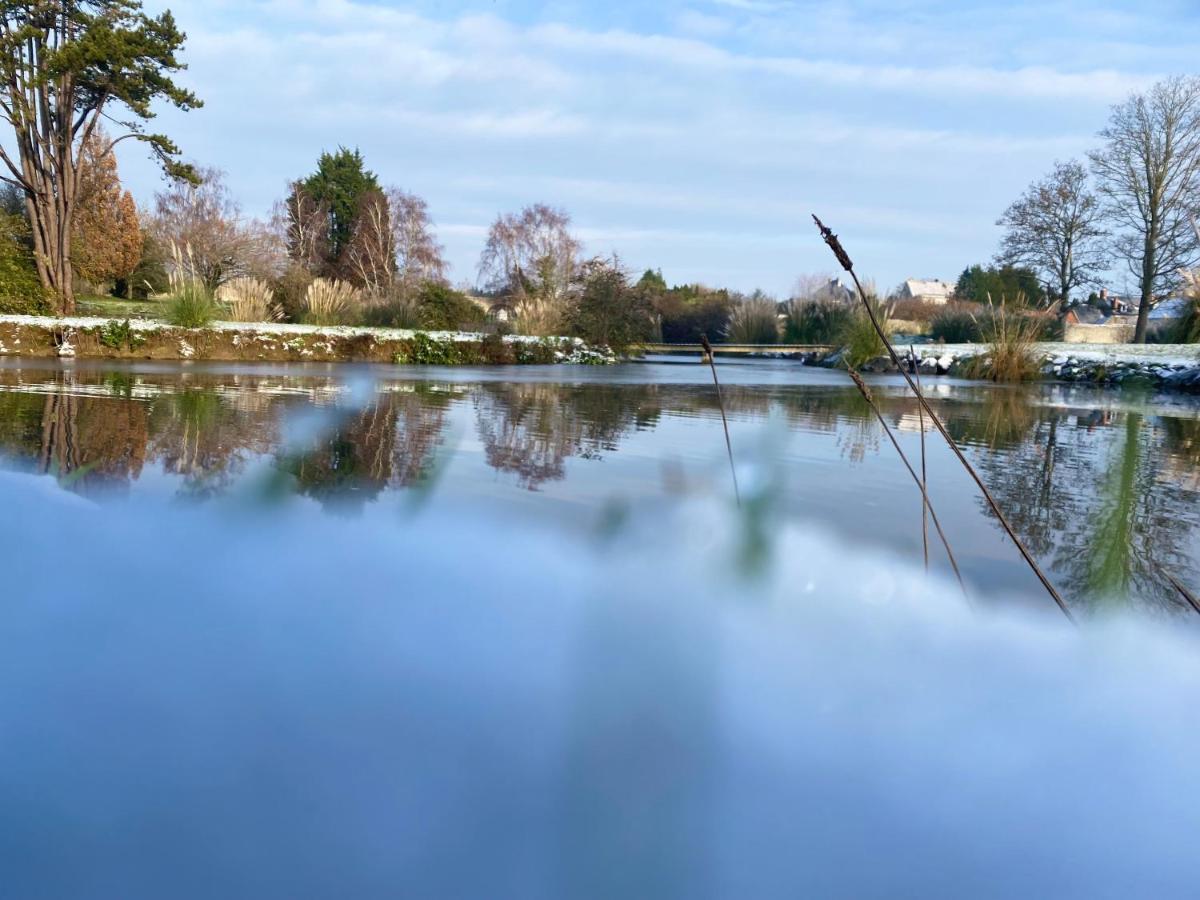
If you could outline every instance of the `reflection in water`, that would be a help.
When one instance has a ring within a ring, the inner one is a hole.
[[[544,383],[484,383],[473,392],[478,431],[485,448],[488,464],[498,471],[514,473],[522,487],[535,491],[543,482],[565,478],[565,459],[574,457],[599,461],[604,453],[617,451],[621,438],[632,429],[653,429],[663,410],[654,385],[616,386],[612,389]]]
[[[376,497],[386,488],[407,488],[419,483],[427,476],[445,427],[446,408],[451,400],[445,393],[427,391],[383,393],[359,410],[351,412],[322,434],[311,451],[280,458],[280,468],[294,476],[300,492],[343,510],[351,510]]]
[[[622,458],[622,473],[652,495],[661,492],[663,466],[717,458],[723,449],[716,399],[710,384],[672,382],[644,365],[636,378],[568,384],[531,380],[440,383],[384,380],[363,402],[331,376],[0,368],[0,451],[13,466],[56,476],[73,491],[94,496],[127,492],[152,469],[181,497],[204,499],[229,491],[255,463],[285,474],[296,491],[342,511],[426,482],[440,454],[454,455],[445,438],[450,425],[477,435],[484,465],[512,488],[577,498],[584,481],[603,486],[608,469],[594,467],[636,439],[640,451]],[[1200,555],[1200,422],[1194,402],[1139,400],[1128,394],[1053,387],[1009,388],[960,386],[942,391],[938,404],[950,432],[970,454],[1018,532],[1076,605],[1102,606],[1132,600],[1174,610],[1181,607],[1162,571],[1191,583]],[[803,371],[795,368],[797,384],[729,384],[724,399],[732,423],[748,435],[771,419],[788,424],[792,438],[768,463],[788,469],[782,483],[802,483],[790,508],[799,516],[822,516],[822,525],[847,531],[860,528],[861,511],[870,504],[873,539],[911,551],[913,505],[878,505],[879,484],[895,481],[894,461],[858,392],[838,382],[805,383]],[[952,465],[930,440],[935,500],[956,544],[975,542],[976,564],[1004,556],[980,498],[970,489],[938,488],[938,479],[953,485]],[[918,420],[916,404],[885,388],[877,392],[885,414],[916,459]],[[293,414],[326,410],[323,426],[298,445],[285,445],[283,426]],[[993,575],[978,574],[976,585],[987,590]],[[481,463],[464,451],[462,465]],[[739,444],[748,457],[753,440]]]

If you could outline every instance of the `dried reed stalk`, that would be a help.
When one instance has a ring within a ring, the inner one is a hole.
[[[1200,600],[1177,579],[1169,573],[1163,572],[1164,575],[1178,593],[1188,602],[1195,612],[1200,613]]]
[[[903,365],[890,340],[881,326],[856,274],[851,260],[835,234],[814,214],[813,219],[820,233],[844,270],[850,274],[873,326],[883,342],[893,363],[903,376],[930,420],[982,493],[989,507],[1034,573],[1068,620],[1074,622],[1074,618],[1066,603],[1027,547],[1020,539],[981,478],[952,437],[939,417]]]
[[[921,485],[924,492],[928,488],[924,413],[922,407],[918,404],[920,435],[921,465]],[[923,502],[922,509],[922,533],[925,570],[929,572],[928,511]],[[918,390],[921,389],[919,370],[919,361],[915,352],[915,348],[910,345],[910,357]]]
[[[715,365],[715,356],[710,343],[706,335],[701,335],[701,343],[708,360],[712,373],[718,401],[719,408],[723,424],[724,432],[736,501],[739,507],[741,506],[739,485],[738,485],[729,429],[719,382]]]
[[[966,586],[950,546],[930,501],[924,480],[917,474],[874,400],[872,393],[857,371],[852,368],[847,371],[862,395],[871,408],[886,434],[921,493],[923,513],[927,513],[932,520],[945,549],[952,568],[965,597],[967,595]],[[926,546],[926,564],[928,567],[928,551]]]

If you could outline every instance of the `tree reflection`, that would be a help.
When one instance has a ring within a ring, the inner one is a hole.
[[[130,482],[140,476],[146,457],[148,429],[146,408],[143,404],[105,398],[84,398],[65,390],[44,396],[40,445],[38,451],[36,471],[57,476],[79,493],[127,489]]]
[[[365,503],[376,498],[384,489],[409,487],[424,481],[433,463],[436,449],[442,440],[449,398],[443,394],[417,391],[406,393],[389,392],[381,395],[361,409],[344,416],[324,432],[312,450],[279,460],[278,466],[295,477],[300,493],[313,497],[325,505],[343,512],[360,510]]]
[[[536,491],[544,482],[565,478],[565,459],[575,456],[587,459],[601,459],[604,453],[616,451],[623,436],[635,428],[653,427],[662,413],[657,389],[652,385],[574,386],[546,383],[484,383],[473,394],[478,432],[484,446],[487,463],[496,470],[514,474],[523,488]]]
[[[1196,492],[1175,480],[1160,484],[1155,474],[1173,426],[1132,411],[1114,415],[1098,408],[1079,413],[1058,409],[1039,409],[1026,434],[997,452],[982,453],[978,461],[985,480],[1022,539],[1038,557],[1050,563],[1071,602],[1095,609],[1122,601],[1182,609],[1163,572],[1179,570],[1186,556],[1182,548],[1193,532]]]

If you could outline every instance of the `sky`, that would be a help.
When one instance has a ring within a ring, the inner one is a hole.
[[[786,295],[798,276],[834,268],[808,217],[814,211],[841,235],[860,272],[887,289],[907,277],[954,279],[965,266],[992,258],[1000,238],[995,220],[1034,178],[1095,146],[1111,106],[1164,75],[1190,72],[1200,37],[1200,8],[1191,0],[1012,2],[943,0],[608,0],[604,2],[280,0],[147,0],[147,10],[170,7],[188,36],[182,80],[206,102],[199,112],[162,111],[155,126],[175,137],[190,160],[222,169],[247,215],[264,215],[292,181],[312,171],[320,151],[357,146],[381,181],[425,197],[457,282],[473,283],[487,227],[497,214],[540,201],[566,209],[589,254],[617,253],[631,271],[660,267],[669,283],[695,282]],[[143,204],[164,186],[155,164],[128,142],[121,156],[123,178]]]

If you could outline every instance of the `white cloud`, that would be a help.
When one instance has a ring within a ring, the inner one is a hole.
[[[199,114],[164,114],[164,126],[192,155],[223,168],[251,211],[262,211],[323,147],[361,146],[379,176],[425,194],[452,247],[457,273],[471,273],[483,230],[495,212],[539,200],[567,203],[589,235],[647,257],[671,244],[674,260],[686,259],[688,241],[697,246],[689,268],[728,271],[762,263],[767,254],[746,255],[750,243],[774,247],[788,273],[753,277],[753,282],[784,288],[796,266],[778,246],[812,204],[835,214],[881,255],[887,281],[918,270],[944,273],[992,254],[995,216],[1009,198],[1055,159],[1080,154],[1102,123],[1106,105],[1146,80],[1172,46],[1142,47],[1128,34],[1122,66],[1107,64],[1103,53],[1084,70],[1057,66],[1049,55],[1026,65],[990,65],[988,54],[971,54],[986,38],[953,53],[894,54],[917,26],[897,26],[893,8],[861,45],[834,36],[852,35],[872,1],[803,8],[771,3],[692,4],[667,17],[669,34],[581,24],[563,4],[558,21],[515,22],[493,13],[445,17],[350,0],[216,0],[179,12],[189,38],[187,80],[209,103]],[[125,167],[143,201],[156,182],[152,166],[141,159]],[[721,249],[720,234],[742,244],[742,252]],[[931,27],[924,39],[934,47],[946,34]],[[811,24],[801,40],[792,40],[799,22]],[[919,248],[907,236],[913,231],[927,239]]]

